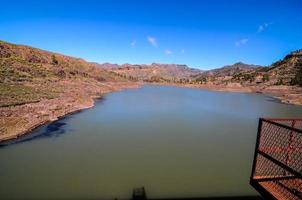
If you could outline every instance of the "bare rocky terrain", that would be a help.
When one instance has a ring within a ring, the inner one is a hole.
[[[183,87],[190,87],[233,92],[254,92],[267,94],[276,97],[285,103],[298,104],[302,105],[302,50],[292,52],[283,59],[269,66],[248,65],[240,62],[217,69],[206,71],[190,68],[184,65],[154,63],[150,65],[132,65],[128,64],[120,65],[107,63],[101,64],[87,62],[83,59],[71,57],[26,46],[11,44],[0,40],[0,141],[14,138],[26,133],[38,126],[47,122],[55,120],[64,115],[93,106],[94,99],[102,97],[106,93],[127,88],[136,88],[145,83],[172,85]]]

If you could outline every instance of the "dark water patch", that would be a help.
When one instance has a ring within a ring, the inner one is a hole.
[[[31,133],[23,135],[15,139],[10,140],[6,141],[0,142],[0,148],[2,148],[10,145],[15,144],[32,141],[32,140],[40,138],[49,137],[58,137],[63,134],[67,131],[63,128],[67,123],[59,121],[55,121],[37,128],[32,131]]]
[[[66,123],[60,122],[55,122],[57,123],[52,123],[47,126],[46,129],[45,133],[43,134],[46,136],[50,136],[54,135],[57,136],[66,132],[65,131],[64,129],[59,129],[63,126],[67,124]]]
[[[281,104],[286,104],[284,103],[283,103],[280,99],[273,97],[267,96],[266,100],[270,102]]]

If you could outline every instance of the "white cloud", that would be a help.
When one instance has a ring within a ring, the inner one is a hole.
[[[135,47],[136,45],[136,40],[134,40],[130,43],[131,47]]]
[[[268,23],[265,23],[258,26],[258,28],[257,32],[260,33],[264,31],[267,27],[273,24],[272,22]]]
[[[264,28],[263,24],[262,26],[261,24],[258,28],[258,31],[256,32],[263,32]]]
[[[158,46],[157,39],[154,37],[148,36],[147,39],[150,44],[154,47],[157,48]]]
[[[181,49],[180,52],[180,54],[184,54],[185,53],[185,49]]]
[[[165,53],[166,55],[170,55],[174,53],[170,50],[168,48],[167,50],[166,48]]]
[[[238,41],[235,42],[235,46],[238,47],[246,44],[249,40],[247,38],[243,38],[245,39],[242,39]]]

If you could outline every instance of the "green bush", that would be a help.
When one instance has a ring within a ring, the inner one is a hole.
[[[264,76],[263,74],[262,81],[264,82],[269,81],[269,75],[265,74]]]

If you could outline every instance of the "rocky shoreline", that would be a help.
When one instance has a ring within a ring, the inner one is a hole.
[[[47,123],[58,120],[59,118],[69,114],[93,107],[96,99],[102,97],[102,96],[111,92],[119,91],[125,89],[138,88],[142,85],[140,83],[128,82],[113,82],[111,83],[107,83],[103,85],[93,85],[96,86],[88,89],[84,89],[82,85],[76,86],[72,85],[73,89],[65,92],[60,95],[60,97],[53,99],[46,99],[36,103],[31,103],[10,107],[0,107],[0,142],[11,140],[15,139],[19,137],[32,132],[36,128]]]

